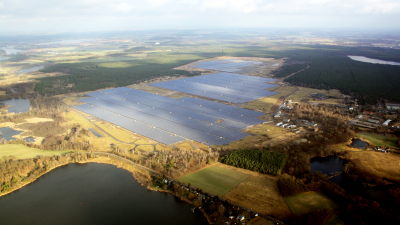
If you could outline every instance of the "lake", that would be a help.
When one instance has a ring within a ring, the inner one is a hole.
[[[398,65],[399,67],[400,63],[399,62],[387,61],[376,59],[369,58],[362,56],[349,56],[351,55],[347,56],[353,60],[363,62],[377,64],[394,65]]]
[[[0,49],[2,49],[6,51],[8,56],[10,54],[15,54],[19,52],[23,52],[24,50],[15,49],[14,47],[16,46],[8,46],[6,47],[0,47]]]
[[[4,138],[8,141],[13,140],[17,140],[11,136],[18,135],[24,131],[22,131],[14,130],[14,129],[7,127],[2,127],[4,128],[0,128],[0,132],[2,133],[0,136],[0,138]]]
[[[0,198],[0,224],[72,224],[76,225],[83,224],[123,224],[170,225],[193,225],[208,224],[204,216],[199,212],[191,213],[193,206],[176,198],[172,194],[150,191],[143,187],[134,180],[131,173],[127,171],[108,164],[86,163],[88,164],[71,164],[57,168],[41,177],[34,182],[10,194]]]
[[[71,44],[83,42],[86,42],[94,40],[95,39],[73,39],[69,40],[64,40],[60,41],[48,42],[36,44],[39,45],[45,45],[62,44]]]
[[[16,71],[17,73],[17,75],[24,74],[22,73],[27,73],[39,70],[44,68],[44,66],[35,66],[37,67],[33,67],[26,69],[21,69]]]
[[[8,57],[0,56],[0,61],[6,60],[10,58]]]
[[[28,112],[30,109],[30,104],[29,99],[17,98],[11,98],[13,99],[9,99],[0,101],[0,102],[6,104],[4,105],[9,105],[13,107],[8,107],[8,112],[10,113],[14,112],[15,113],[24,112]]]

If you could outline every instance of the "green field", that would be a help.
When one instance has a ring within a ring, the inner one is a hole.
[[[368,140],[372,142],[374,145],[379,146],[386,146],[386,142],[387,138],[386,136],[374,134],[366,133],[358,133],[357,136]],[[388,143],[387,141],[388,147],[394,148],[398,148],[397,143],[397,138],[388,138]]]
[[[184,176],[178,179],[180,182],[189,183],[193,186],[211,194],[221,196],[221,197],[227,193],[236,186],[247,178],[249,175],[237,172],[227,169],[216,166],[211,166],[204,169]]]
[[[11,155],[17,158],[18,159],[33,158],[39,155],[48,156],[59,155],[72,151],[45,151],[33,148],[30,148],[24,145],[10,144],[6,144],[8,145],[0,145],[0,158],[7,156],[7,157]]]
[[[320,193],[316,192],[306,192],[308,193],[304,193],[288,197],[285,197],[285,200],[290,209],[293,214],[298,215],[306,214],[306,213],[320,209],[326,208],[327,209],[334,210],[338,207],[337,206],[331,199]]]

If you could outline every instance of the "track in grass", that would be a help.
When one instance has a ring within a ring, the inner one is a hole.
[[[197,188],[201,189],[206,192],[216,195],[221,196],[221,197],[227,193],[233,188],[247,178],[249,175],[237,172],[216,166],[211,166],[204,169],[184,176],[178,179],[180,182],[189,183],[193,186]]]
[[[296,195],[288,197],[285,197],[285,200],[290,209],[293,214],[298,215],[306,214],[306,213],[320,209],[322,209],[326,208],[332,210],[336,210],[337,206],[331,199],[324,195],[320,193],[316,192],[306,192],[308,193],[303,193]]]

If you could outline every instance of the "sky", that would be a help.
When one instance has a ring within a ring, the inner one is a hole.
[[[346,28],[373,29],[400,29],[400,0],[128,0],[15,0],[0,0],[0,32],[4,33],[33,32],[42,33],[78,31],[161,29],[196,29],[219,28]]]

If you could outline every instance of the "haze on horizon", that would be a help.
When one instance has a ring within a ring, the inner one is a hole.
[[[150,0],[146,1],[130,0],[72,0],[68,1],[50,0],[24,0],[20,1],[10,0],[0,0],[0,33],[43,33],[93,31],[106,30],[175,29],[241,28],[324,28],[328,29],[343,28],[371,30],[377,29],[382,30],[399,30],[398,22],[400,17],[400,0],[249,0],[245,1],[241,0]]]

